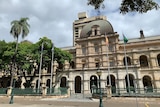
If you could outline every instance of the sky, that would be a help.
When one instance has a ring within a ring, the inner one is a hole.
[[[23,17],[28,17],[29,19],[28,23],[30,24],[30,31],[28,35],[28,36],[23,39],[19,37],[19,42],[24,40],[28,40],[34,43],[38,42],[40,38],[44,37],[45,36],[53,41],[56,47],[65,47],[72,46],[73,44],[73,22],[78,19],[78,13],[81,12],[87,12],[88,16],[90,17],[95,16],[97,15],[97,11],[95,11],[93,7],[87,5],[87,0],[0,0],[0,40],[4,40],[7,42],[11,42],[16,40],[13,37],[10,33],[11,23],[14,20],[18,20]],[[120,14],[119,9],[121,2],[121,0],[105,0],[104,5],[105,5],[105,9],[100,9],[100,14],[106,16],[108,21],[113,25],[114,31],[118,33],[120,37],[121,40],[122,38],[122,34],[126,34],[125,35],[128,39],[135,38],[139,38],[140,34],[138,31],[143,30],[145,36],[151,36],[160,35],[160,9],[158,10],[152,10],[146,13],[141,14],[139,13],[132,12],[125,15]],[[159,5],[160,5],[160,0],[155,0]]]

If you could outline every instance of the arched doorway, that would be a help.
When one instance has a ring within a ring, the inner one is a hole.
[[[129,82],[128,84],[127,74],[125,77],[126,87],[128,93],[129,91],[129,87],[130,87],[130,91],[135,92],[134,83],[134,76],[132,74],[128,74],[129,76]],[[130,83],[130,86],[129,85]]]
[[[66,81],[67,81],[66,77],[63,77],[61,78],[60,87],[66,87]]]
[[[90,78],[90,88],[91,94],[94,87],[95,89],[97,86],[97,77],[94,75],[93,74]]]
[[[47,79],[46,84],[46,86],[50,88],[50,79]]]
[[[80,76],[76,76],[75,79],[75,93],[81,93],[81,77]]]
[[[115,80],[115,76],[114,75],[108,75],[107,78],[107,85],[109,85],[109,76],[110,76],[111,82],[112,93],[116,93],[116,87]]]
[[[144,88],[146,92],[153,92],[152,82],[151,81],[151,77],[146,75],[143,77],[143,82]]]

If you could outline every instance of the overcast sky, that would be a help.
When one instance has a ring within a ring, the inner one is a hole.
[[[46,36],[50,39],[55,43],[56,47],[61,47],[72,46],[73,38],[73,32],[72,27],[74,20],[78,20],[78,13],[81,12],[87,12],[88,16],[93,16],[97,15],[97,13],[92,6],[87,6],[87,0],[0,0],[0,40],[4,40],[7,42],[14,41],[14,39],[10,34],[10,29],[11,27],[10,22],[14,20],[18,20],[22,17],[27,17],[30,19],[28,22],[30,25],[30,31],[29,35],[24,40],[28,40],[34,43],[38,41],[40,37]],[[145,36],[149,36],[160,35],[160,10],[156,11],[156,10],[149,11],[148,13],[143,14],[135,13],[131,13],[124,15],[120,14],[118,9],[120,6],[121,0],[105,0],[105,9],[101,10],[101,14],[107,16],[108,21],[113,25],[114,31],[119,33],[120,37],[121,40],[122,36],[122,33],[124,33],[128,39],[131,38],[138,38],[139,36],[139,32],[142,28]],[[157,1],[160,6],[160,0],[154,0]],[[22,41],[21,37],[19,41]]]

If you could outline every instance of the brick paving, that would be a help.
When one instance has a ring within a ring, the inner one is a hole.
[[[53,98],[29,97],[19,97],[15,96],[14,99],[14,104],[9,104],[10,98],[11,97],[2,97],[1,95],[0,100],[0,107],[99,107],[99,101],[98,99],[94,100],[88,99],[86,98],[82,99],[64,98]],[[157,99],[151,98],[138,98],[136,101],[136,98],[118,98],[119,97],[115,98],[109,99],[103,101],[103,103],[104,107],[138,107],[145,107],[145,103],[146,103],[150,106],[148,107],[160,107],[160,98],[155,98]]]

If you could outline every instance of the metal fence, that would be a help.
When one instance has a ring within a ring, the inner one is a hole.
[[[0,88],[0,94],[7,94],[7,88]]]
[[[160,89],[154,89],[150,87],[146,89],[140,88],[132,88],[131,86],[130,90],[127,88],[119,89],[121,88],[116,89],[115,87],[111,87],[112,96],[115,97],[136,97],[134,96],[141,97],[147,97],[145,96],[150,97],[160,97]],[[92,91],[92,96],[96,96],[95,97],[99,96],[100,92],[99,90],[100,90],[99,88],[93,88]],[[105,88],[101,88],[102,95],[105,96],[107,96],[107,89]]]
[[[19,95],[19,96],[23,95],[21,96],[26,95],[42,95],[42,89],[37,90],[39,89],[26,88],[24,89],[17,88],[13,88],[12,91],[14,94],[15,95]],[[52,88],[51,92],[49,88],[47,88],[46,91],[46,95],[63,95],[67,94],[68,90],[67,92],[67,88]],[[7,94],[7,90],[9,89],[6,88],[0,88],[0,95],[4,95]]]

